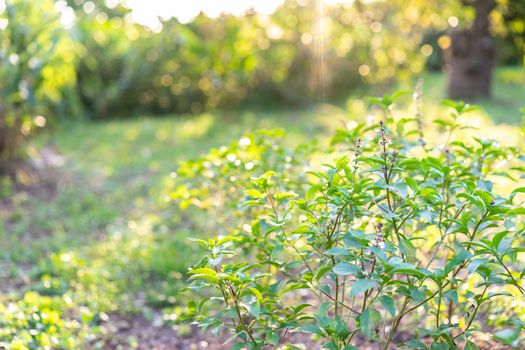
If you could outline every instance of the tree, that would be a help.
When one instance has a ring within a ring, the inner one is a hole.
[[[510,49],[508,53],[509,57],[502,57],[507,59],[509,64],[525,64],[525,1],[521,0],[508,0],[502,2],[499,6],[501,9],[501,13],[505,29],[505,34],[504,39]]]
[[[53,0],[45,0],[36,2],[29,0],[12,0],[5,3],[5,8],[0,10],[0,175],[12,172],[13,161],[23,156],[22,142],[35,127],[43,126],[46,120],[43,115],[48,116],[53,108],[63,102],[62,89],[74,83],[73,64],[74,57],[70,52],[71,42],[63,30],[59,14],[54,8],[55,4]]]
[[[490,22],[489,15],[496,5],[496,0],[462,0],[464,6],[472,6],[476,13],[475,19],[471,27],[466,29],[456,31],[451,34],[452,42],[451,49],[449,53],[448,93],[451,98],[458,99],[473,99],[479,97],[490,97],[493,71],[495,56],[495,44],[490,32]]]

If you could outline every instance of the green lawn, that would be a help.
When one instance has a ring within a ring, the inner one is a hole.
[[[493,88],[491,99],[484,99],[474,102],[484,109],[494,122],[498,123],[519,124],[521,121],[521,115],[518,110],[525,105],[525,67],[506,67],[497,69],[494,79],[495,81]],[[424,84],[425,98],[429,99],[433,101],[446,99],[446,81],[441,73],[431,73],[424,76]]]
[[[237,112],[206,114],[194,117],[175,116],[94,123],[78,123],[62,125],[49,134],[41,135],[32,144],[33,151],[46,147],[64,158],[64,164],[49,173],[56,184],[56,189],[35,187],[29,191],[13,191],[3,188],[3,196],[8,198],[0,208],[0,233],[3,244],[0,254],[3,304],[12,303],[12,308],[0,307],[0,323],[11,324],[14,311],[19,310],[26,318],[16,333],[35,342],[53,334],[64,347],[78,348],[78,340],[100,335],[99,319],[106,313],[132,311],[147,314],[151,308],[179,305],[179,289],[186,267],[193,262],[197,249],[187,238],[203,235],[175,205],[166,201],[166,184],[173,180],[169,175],[176,170],[178,162],[203,154],[210,148],[228,143],[248,130],[279,127],[286,131],[289,142],[298,143],[321,137],[352,118],[365,118],[370,112],[361,98],[349,99],[346,110],[325,104],[305,111]],[[525,104],[525,73],[523,69],[511,68],[498,71],[493,101],[479,101],[496,123],[518,124],[520,119],[519,107]],[[436,101],[443,98],[444,80],[441,74],[428,74],[425,78],[425,112],[432,113],[442,111],[444,107],[437,107]],[[40,338],[23,333],[20,329],[30,329],[35,315],[28,310],[30,304],[39,308],[39,312],[52,312],[54,328],[45,327],[39,330]],[[0,332],[0,344],[14,334],[5,327]],[[65,322],[73,318],[79,322]]]
[[[64,158],[64,165],[49,172],[59,187],[53,191],[45,186],[6,194],[8,205],[0,211],[2,226],[1,232],[3,247],[1,251],[2,301],[3,305],[17,305],[6,309],[0,308],[0,324],[7,323],[17,315],[27,317],[19,328],[27,331],[0,329],[0,345],[15,334],[27,338],[33,323],[38,322],[30,310],[35,305],[42,313],[56,312],[56,320],[51,324],[59,330],[42,329],[41,334],[54,335],[66,348],[78,348],[81,341],[106,332],[104,326],[99,326],[100,317],[116,312],[137,312],[148,315],[150,309],[180,304],[179,295],[184,273],[196,256],[195,247],[187,238],[204,234],[192,231],[192,226],[173,203],[166,202],[165,184],[171,180],[170,174],[176,170],[178,162],[196,156],[241,136],[246,130],[279,126],[289,131],[293,141],[304,141],[325,131],[329,120],[328,115],[314,111],[302,112],[271,113],[273,114],[243,112],[237,115],[221,114],[192,117],[141,118],[129,121],[115,121],[99,123],[78,123],[64,126],[35,140],[31,148],[52,150]],[[80,313],[81,324],[68,322],[71,318],[78,319]]]

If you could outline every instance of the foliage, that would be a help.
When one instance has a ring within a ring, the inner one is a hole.
[[[512,124],[516,125],[521,123],[521,118],[519,110],[523,105],[520,97],[522,93],[521,85],[525,84],[525,70],[518,67],[503,67],[496,70],[494,76],[495,81],[493,95],[492,99],[483,99],[476,102],[484,109],[477,112],[485,115],[498,124]],[[424,85],[424,93],[429,99],[436,100],[440,100],[446,98],[446,81],[443,77],[442,73],[430,73],[423,75]],[[427,110],[426,113],[440,113],[440,111],[431,111]],[[406,84],[402,88],[410,88]]]
[[[92,9],[86,10],[85,2],[75,1],[67,2],[75,11],[77,18],[70,30],[75,37],[77,61],[75,68],[77,79],[76,90],[83,112],[94,119],[110,118],[114,115],[118,116],[143,110],[138,104],[145,101],[142,95],[154,88],[152,77],[158,76],[160,67],[158,57],[151,59],[154,55],[153,51],[162,48],[159,36],[155,36],[151,31],[126,19],[130,11],[121,5],[110,8],[102,1],[97,1],[95,6],[91,1]]]
[[[351,91],[366,89],[382,90],[392,81],[405,80],[422,71],[426,60],[435,68],[440,67],[442,50],[447,48],[447,32],[451,29],[448,20],[453,17],[463,25],[471,19],[468,11],[462,11],[459,1],[430,2],[422,1],[355,2],[322,6],[315,0],[288,0],[272,14],[249,13],[244,16],[223,15],[213,19],[201,14],[189,23],[181,23],[176,19],[162,19],[157,27],[149,28],[133,22],[131,10],[122,3],[110,4],[100,0],[93,1],[77,0],[39,2],[38,6],[29,6],[27,0],[10,1],[2,15],[6,28],[2,33],[4,62],[17,59],[17,64],[3,64],[2,74],[15,78],[19,69],[24,70],[22,81],[2,88],[11,100],[18,91],[20,82],[24,81],[22,90],[36,98],[25,97],[24,109],[36,107],[38,114],[74,118],[84,115],[96,119],[120,117],[146,112],[157,114],[171,112],[197,113],[219,107],[227,109],[243,104],[302,105],[320,100],[344,98]],[[501,42],[504,62],[519,62],[517,51],[522,50],[522,23],[520,1],[502,1],[494,15],[495,33]],[[21,51],[36,33],[40,36],[26,52]],[[12,36],[13,30],[26,33],[19,37]],[[70,23],[60,23],[59,17],[70,18]],[[30,127],[29,119],[25,117],[25,130]],[[9,114],[16,114],[11,107],[5,107]],[[41,79],[31,79],[40,73]],[[36,114],[25,111],[19,114]]]
[[[378,124],[352,124],[336,133],[328,149],[310,150],[300,157],[280,159],[282,152],[275,142],[245,158],[239,148],[240,142],[189,165],[189,178],[194,178],[179,194],[187,202],[198,203],[226,186],[231,194],[224,203],[211,201],[226,218],[223,228],[228,234],[209,239],[194,239],[208,251],[189,269],[191,290],[201,291],[204,297],[190,305],[200,326],[218,333],[225,331],[235,339],[234,348],[260,349],[266,346],[286,345],[294,349],[293,333],[311,333],[317,343],[328,349],[356,349],[363,336],[387,350],[405,323],[411,338],[401,346],[416,349],[456,349],[461,345],[473,349],[472,335],[479,330],[501,329],[493,337],[514,347],[522,342],[520,330],[523,325],[505,300],[524,296],[523,273],[518,267],[523,260],[525,229],[521,217],[525,212],[522,203],[523,186],[504,193],[495,184],[500,177],[516,181],[523,176],[523,158],[519,147],[502,145],[475,135],[467,139],[456,138],[466,127],[460,122],[464,115],[477,108],[468,104],[443,101],[452,111],[448,117],[437,118],[434,123],[442,131],[439,145],[429,142],[419,118],[395,115],[391,107],[404,92],[370,100],[384,111]],[[265,145],[251,136],[245,144]],[[246,167],[251,161],[258,164],[256,168]],[[505,317],[485,317],[480,321],[480,314]]]
[[[500,10],[496,12],[494,17],[502,21],[505,25],[499,26],[497,34],[503,36],[504,40],[500,41],[500,59],[508,61],[505,63],[516,64],[521,64],[525,63],[525,5],[522,1],[514,0],[507,0],[503,1],[499,1],[498,3]]]
[[[241,104],[262,105],[304,105],[318,100],[345,98],[350,91],[372,88],[379,91],[393,81],[405,80],[421,72],[427,59],[434,68],[440,68],[442,50],[448,46],[435,44],[441,39],[446,43],[451,26],[447,20],[455,17],[463,25],[471,20],[469,11],[463,11],[459,1],[449,0],[440,2],[414,1],[410,3],[398,0],[385,2],[356,1],[352,4],[335,4],[323,6],[316,0],[287,0],[272,14],[249,13],[244,16],[223,14],[215,19],[202,14],[188,23],[180,23],[176,18],[160,20],[158,27],[150,28],[133,22],[131,10],[122,3],[108,5],[105,1],[68,0],[59,2],[58,10],[62,14],[74,11],[74,21],[61,32],[71,40],[69,55],[75,55],[74,86],[62,90],[64,98],[57,107],[57,113],[71,117],[83,114],[95,119],[122,117],[145,112],[159,114],[170,112],[196,113],[217,108],[230,109]],[[503,56],[516,60],[521,26],[519,5],[514,1],[501,4],[493,17],[498,38],[517,33],[515,44],[505,46]],[[423,44],[433,45],[431,52],[422,48]]]
[[[148,28],[129,21],[130,11],[121,5],[110,8],[102,2],[71,1],[67,2],[75,11],[77,19],[70,30],[78,47],[78,62],[76,66],[77,89],[84,110],[93,118],[109,118],[147,111],[154,113],[175,112],[196,113],[217,108],[230,109],[240,104],[263,105],[303,105],[320,100],[346,97],[349,91],[365,88],[373,82],[377,90],[398,79],[402,80],[422,71],[425,59],[419,49],[422,38],[421,31],[433,28],[444,31],[448,25],[445,17],[454,14],[458,7],[451,1],[440,9],[441,15],[436,15],[436,7],[423,1],[409,4],[403,1],[377,2],[357,2],[351,6],[342,4],[320,8],[319,2],[312,0],[304,1],[288,0],[271,15],[251,13],[241,17],[224,14],[217,18],[210,18],[202,14],[187,24],[182,24],[176,19],[163,19],[157,28]]]
[[[207,239],[216,235],[249,228],[244,211],[238,212],[237,199],[250,184],[250,178],[271,169],[286,173],[289,178],[300,177],[301,184],[308,179],[302,170],[311,151],[323,150],[329,136],[345,120],[364,120],[368,109],[362,99],[354,96],[348,103],[348,110],[331,107],[304,110],[242,111],[182,117],[175,115],[169,117],[57,124],[53,134],[40,133],[29,142],[29,150],[53,148],[63,159],[64,165],[50,169],[56,186],[45,183],[40,187],[22,188],[14,186],[8,181],[2,182],[2,207],[0,211],[0,234],[3,249],[0,253],[0,275],[3,282],[0,298],[0,329],[12,332],[2,338],[0,347],[14,347],[12,334],[28,333],[29,329],[24,320],[32,320],[35,312],[53,313],[55,327],[38,328],[39,337],[55,336],[60,342],[50,347],[70,349],[114,347],[103,342],[113,340],[120,323],[113,321],[114,314],[159,320],[172,321],[181,319],[188,297],[180,291],[185,284],[187,263],[196,260],[205,250],[187,238]],[[497,89],[510,101],[501,106],[499,101],[484,101],[484,106],[496,110],[499,120],[518,113],[512,106],[520,104],[519,84],[522,71],[504,69],[496,77]],[[477,133],[483,137],[490,134],[503,142],[517,140],[517,127],[492,124],[480,110],[469,113],[463,120],[481,128]],[[425,75],[425,103],[422,107],[422,115],[439,115],[448,107],[436,105],[430,101],[439,99],[444,79],[442,75]],[[174,210],[170,196],[176,197],[189,193],[186,210]],[[433,125],[425,125],[425,138],[433,140]],[[33,339],[24,337],[15,344],[29,346]],[[315,165],[324,162],[324,153],[316,153]],[[183,164],[177,169],[178,162],[199,157],[202,153],[206,156]],[[525,311],[525,304],[519,299],[515,301],[521,313]],[[501,304],[494,304],[498,311],[508,309],[503,299]],[[319,139],[319,145],[296,146]],[[204,176],[207,170],[216,171],[214,178]],[[227,181],[226,174],[238,176],[236,181]],[[245,132],[261,128],[272,128],[264,132]],[[130,348],[125,339],[121,339],[123,348]],[[251,162],[253,166],[249,172],[244,166]],[[236,155],[233,162],[228,160],[228,154]],[[205,159],[215,164],[208,169]],[[176,190],[182,184],[187,190]],[[411,113],[409,108],[401,113]]]
[[[25,294],[23,298],[17,302],[0,303],[0,346],[5,348],[17,350],[56,349],[74,348],[78,346],[77,337],[78,332],[89,323],[91,317],[87,314],[82,315],[81,322],[67,322],[61,318],[61,313],[68,308],[68,304],[63,299],[50,297],[41,296],[35,293],[30,292]]]
[[[108,316],[117,313],[127,315],[160,313],[162,309],[169,308],[170,318],[176,318],[182,312],[183,298],[181,291],[187,262],[193,260],[197,252],[187,238],[191,235],[191,228],[202,223],[201,217],[173,214],[166,198],[166,189],[173,178],[169,175],[174,169],[174,159],[180,160],[226,142],[251,126],[280,123],[296,130],[292,136],[321,131],[315,123],[300,126],[295,122],[293,113],[278,115],[247,113],[225,126],[224,117],[208,114],[184,119],[179,117],[93,123],[75,123],[58,129],[51,140],[42,134],[30,141],[31,147],[44,148],[50,141],[65,158],[63,167],[55,170],[61,175],[56,193],[48,193],[49,188],[33,189],[29,192],[16,188],[8,190],[2,202],[6,209],[0,211],[0,235],[3,249],[0,253],[1,277],[4,284],[0,296],[0,324],[0,348],[45,348],[44,344],[53,349],[106,348],[104,341],[112,339],[115,328]],[[34,321],[40,312],[53,314],[52,327],[38,326],[34,339],[27,335],[38,322]],[[59,343],[39,343],[41,339],[51,339]],[[303,118],[313,118],[313,113],[304,113]],[[123,348],[127,348],[126,339],[121,339]]]
[[[452,0],[437,3],[424,1],[356,2],[321,6],[319,1],[288,0],[271,15],[252,13],[240,17],[224,14],[217,18],[210,18],[202,14],[189,23],[181,23],[175,19],[162,19],[157,28],[149,28],[133,22],[130,9],[123,3],[114,4],[99,0],[42,1],[35,5],[27,0],[3,1],[0,14],[2,66],[0,70],[2,103],[0,109],[1,156],[4,160],[24,153],[19,144],[35,127],[57,119],[87,117],[98,119],[125,117],[139,113],[197,113],[218,108],[231,109],[240,105],[305,105],[313,102],[340,99],[357,90],[381,91],[393,82],[406,80],[422,71],[426,60],[435,68],[441,65],[440,55],[447,41],[451,18],[457,17],[462,25],[469,22],[469,11],[460,11],[460,2]],[[495,35],[508,41],[502,44],[505,61],[516,63],[519,50],[523,51],[521,7],[517,1],[502,2],[494,15]]]
[[[0,171],[6,171],[4,161],[20,156],[19,146],[22,139],[30,133],[35,126],[44,126],[46,121],[45,117],[59,101],[63,96],[61,92],[64,86],[71,85],[71,79],[73,75],[72,63],[74,56],[68,49],[68,40],[59,21],[59,17],[53,8],[54,1],[39,1],[37,5],[31,1],[23,0],[7,1],[4,8],[0,8],[0,59],[2,63],[0,67],[0,156],[1,160]]]

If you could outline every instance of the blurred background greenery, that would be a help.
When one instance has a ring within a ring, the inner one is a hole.
[[[212,18],[201,12],[181,24],[185,5],[173,5],[172,16],[155,20],[155,3],[128,8],[123,2],[98,0],[49,0],[37,1],[12,0],[4,2],[1,13],[2,39],[2,97],[16,103],[35,104],[34,112],[53,120],[80,118],[100,119],[127,118],[141,114],[192,113],[243,106],[302,106],[321,101],[337,101],[361,91],[377,93],[388,89],[393,82],[410,80],[424,71],[442,71],[444,64],[443,52],[451,46],[450,32],[455,29],[469,26],[475,16],[474,8],[463,6],[460,0],[428,1],[331,1],[327,3],[311,0],[273,1],[277,7],[269,14],[249,10],[242,16],[224,13]],[[520,0],[501,0],[491,15],[493,34],[496,39],[498,65],[523,65],[525,32],[524,5]],[[236,7],[243,8],[243,1],[238,1]]]
[[[0,183],[0,279],[0,346],[16,349],[108,348],[116,329],[106,325],[113,314],[138,314],[152,323],[160,312],[166,320],[178,317],[182,309],[180,288],[187,265],[198,255],[186,238],[220,233],[223,227],[203,220],[202,212],[189,213],[176,209],[168,197],[176,180],[178,162],[199,156],[210,148],[226,144],[257,128],[284,128],[292,145],[329,135],[340,123],[374,114],[365,97],[401,89],[413,90],[420,78],[423,82],[423,116],[431,116],[443,111],[437,102],[447,97],[447,70],[454,32],[471,26],[477,16],[474,7],[461,0],[378,0],[194,1],[187,4],[169,1],[63,0],[0,0],[0,171],[5,174]],[[525,1],[499,0],[490,15],[491,31],[495,46],[495,68],[491,97],[475,100],[488,111],[473,113],[472,123],[482,128],[482,135],[516,140],[521,116],[519,110],[525,103]],[[130,336],[124,348],[134,347],[137,340]],[[401,109],[412,114],[409,98]]]
[[[263,3],[255,1],[212,2],[198,1],[193,4],[172,4],[160,1],[50,0],[35,1],[21,0],[2,0],[0,10],[0,50],[1,136],[0,150],[2,162],[20,155],[20,141],[35,128],[60,124],[65,120],[130,118],[141,115],[196,114],[209,111],[248,108],[306,107],[319,102],[341,103],[351,95],[376,94],[387,91],[398,83],[411,84],[425,72],[440,72],[447,68],[454,32],[472,25],[476,18],[476,3],[494,3],[495,8],[490,14],[491,31],[494,41],[497,65],[523,67],[525,24],[525,6],[521,0],[429,1],[272,0]],[[523,84],[522,75],[507,78]]]

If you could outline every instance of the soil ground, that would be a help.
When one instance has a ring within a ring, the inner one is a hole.
[[[180,336],[174,328],[161,324],[157,325],[141,317],[128,318],[120,316],[112,316],[110,320],[112,335],[105,342],[104,349],[128,349],[131,343],[139,350],[221,350],[230,348],[231,344],[227,343],[227,337],[218,338],[211,334],[203,332],[196,327],[192,327],[189,333],[184,336]],[[491,340],[489,334],[479,333],[472,338],[481,350],[511,350],[512,348],[501,345]],[[293,337],[293,342],[307,350],[314,350],[321,349],[308,335],[297,335]],[[357,345],[360,350],[381,350],[379,343],[373,343],[361,337],[357,339]],[[394,344],[390,349],[392,350],[399,349]]]

